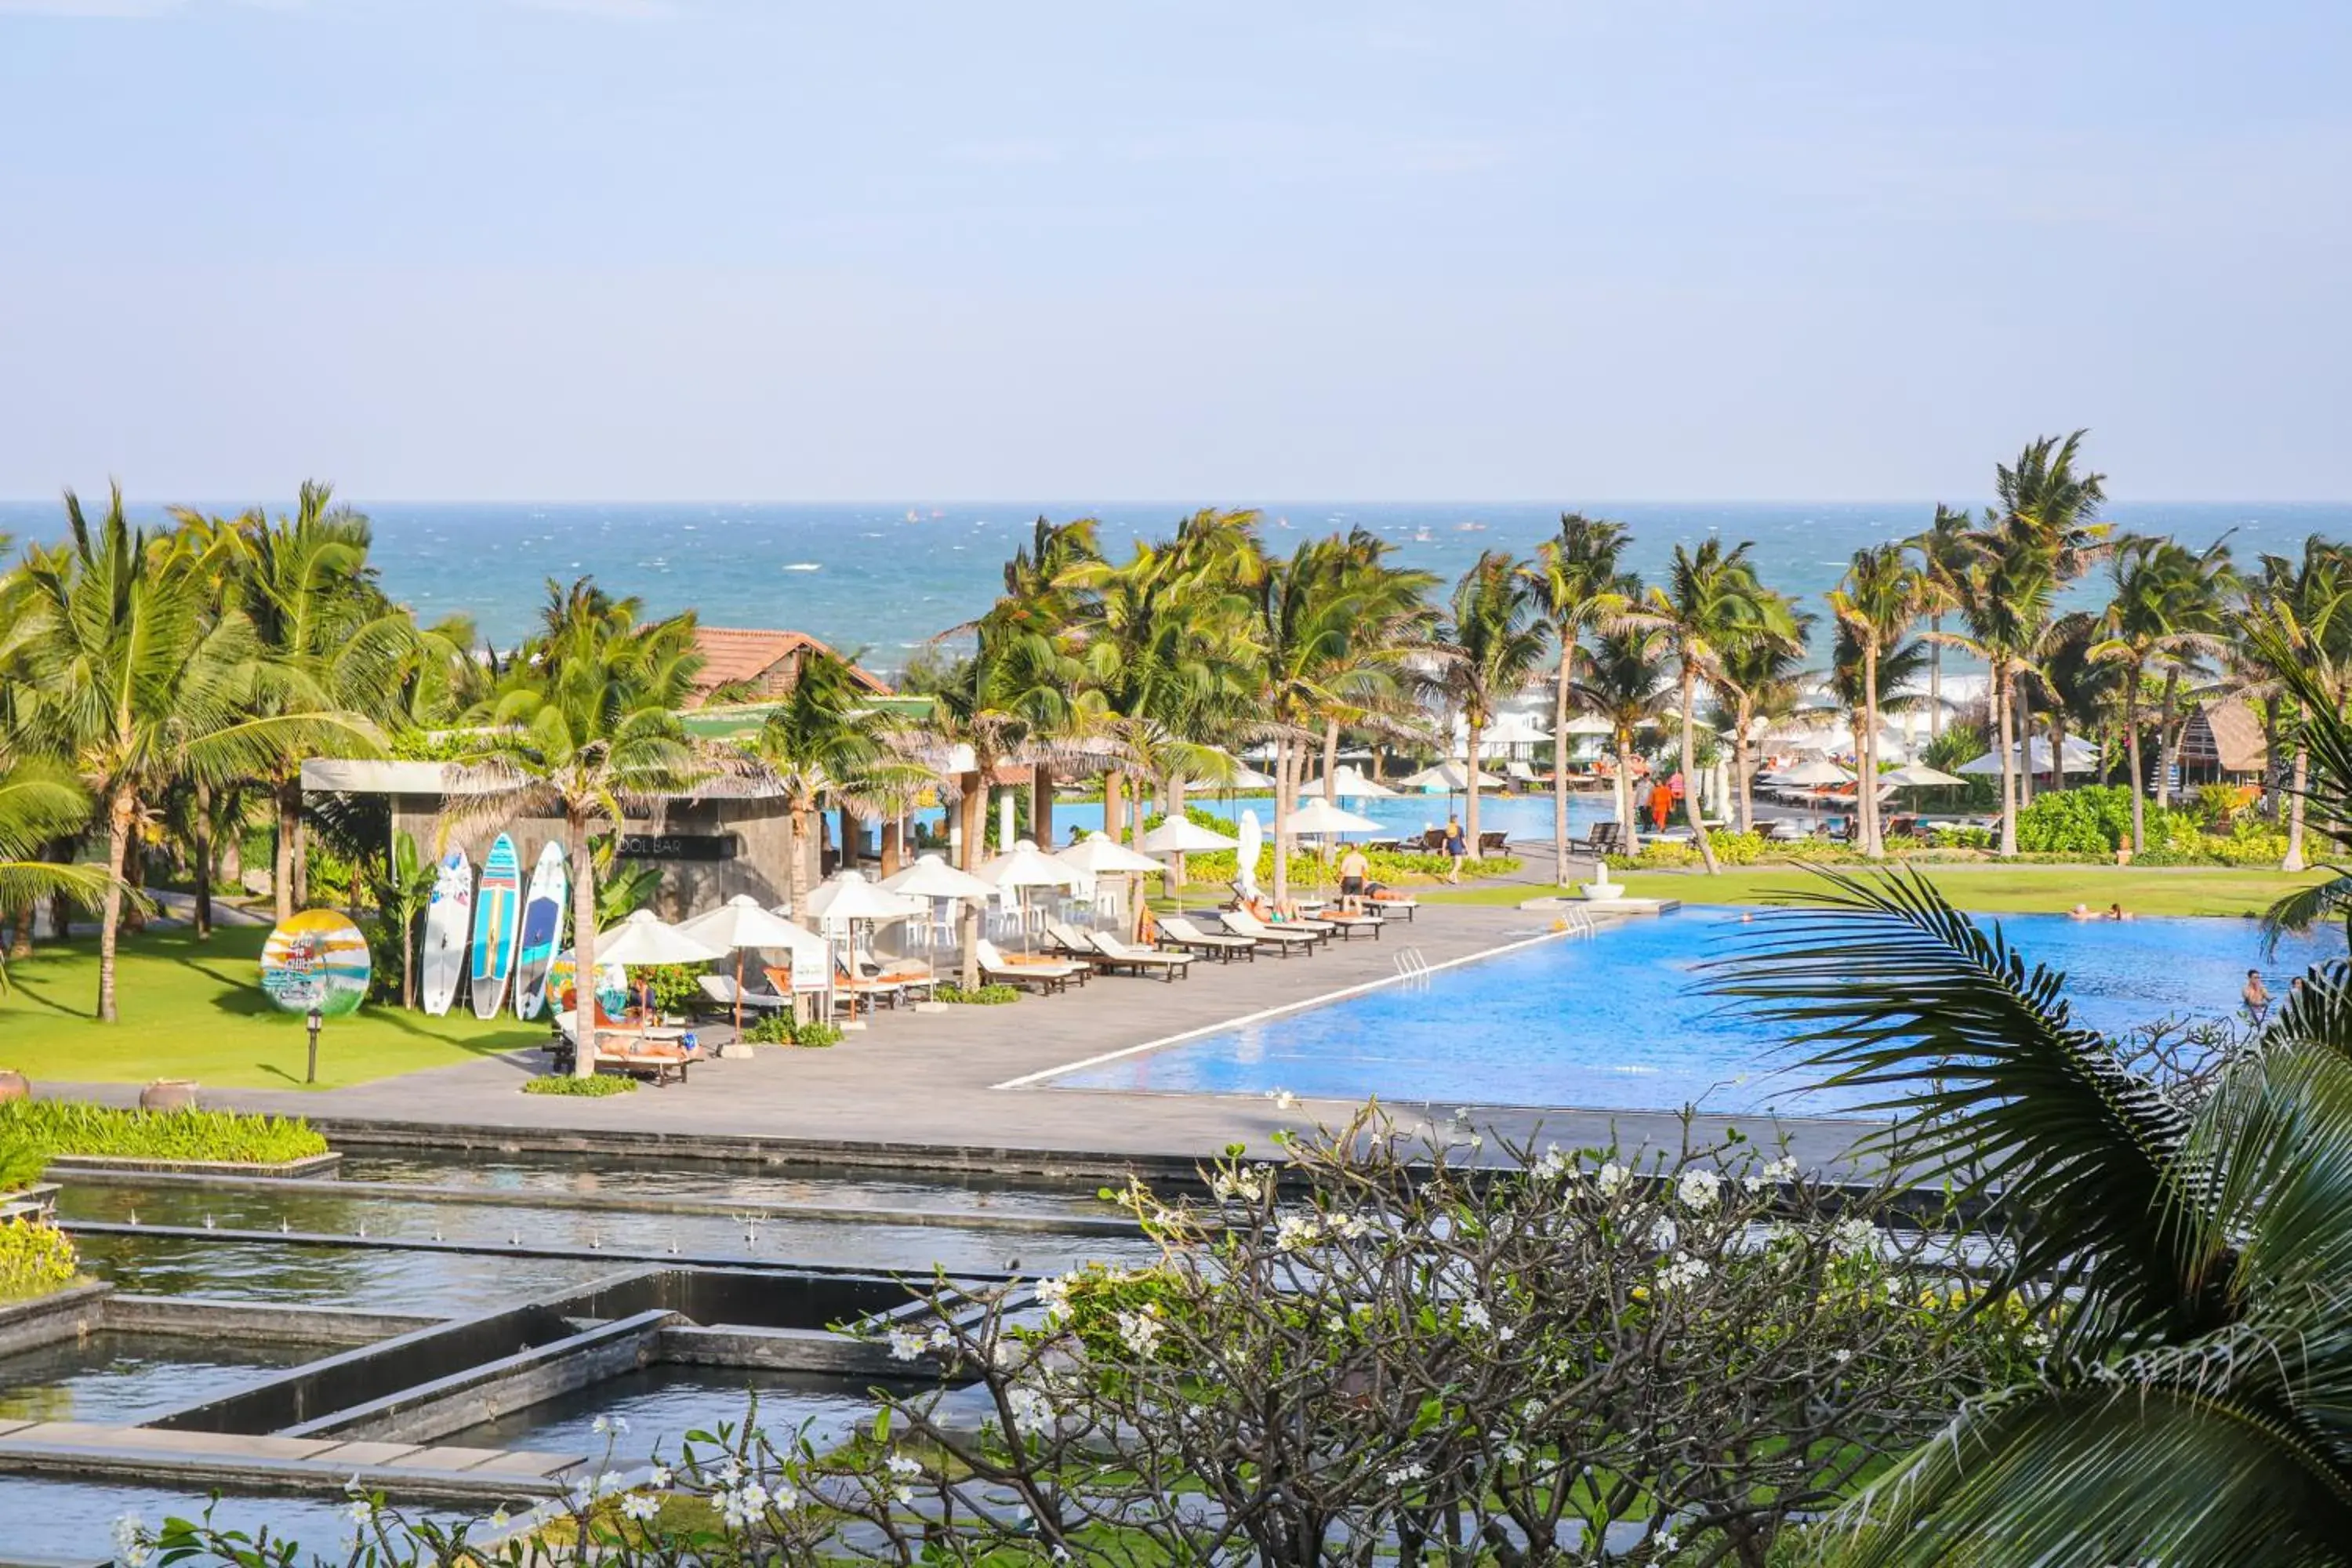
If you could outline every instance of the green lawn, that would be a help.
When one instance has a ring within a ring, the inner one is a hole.
[[[1921,868],[1945,895],[1964,910],[1991,913],[2063,912],[2080,901],[2101,910],[2116,901],[2137,915],[2249,916],[2259,913],[2290,888],[2319,879],[2320,873],[2291,876],[2273,870],[2210,868],[2177,868],[1970,863]],[[1729,869],[1713,879],[1701,872],[1623,872],[1620,877],[1632,895],[1727,905],[1774,903],[1822,883],[1816,873],[1786,866]],[[1543,890],[1523,884],[1459,890],[1419,890],[1418,897],[1427,903],[1515,904]]]
[[[0,999],[0,1065],[41,1080],[145,1081],[159,1077],[188,1078],[218,1088],[299,1088],[305,1068],[306,1037],[302,1017],[276,1011],[258,987],[258,955],[267,930],[257,927],[222,928],[201,944],[183,927],[128,938],[118,960],[118,1025],[100,1025],[92,1018],[97,989],[96,940],[88,934],[7,964],[10,992]],[[321,1034],[319,1088],[345,1086],[537,1043],[545,1037],[545,1025],[478,1021],[469,1012],[436,1019],[395,1008],[372,1006],[349,1018],[329,1021]]]

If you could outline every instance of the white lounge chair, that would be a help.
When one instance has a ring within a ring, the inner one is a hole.
[[[1235,934],[1276,946],[1286,954],[1293,950],[1311,952],[1313,947],[1330,939],[1330,929],[1319,925],[1298,921],[1286,921],[1269,926],[1244,910],[1221,910],[1220,918],[1225,928]]]
[[[793,1005],[790,997],[750,983],[744,984],[739,998],[735,981],[731,975],[705,974],[698,978],[703,994],[721,1009],[731,1010],[739,1001],[745,1009],[788,1010]]]
[[[1245,958],[1254,963],[1260,943],[1249,937],[1203,931],[1186,917],[1172,915],[1160,918],[1159,926],[1161,932],[1173,942],[1188,951],[1211,956],[1228,963],[1236,958]]]
[[[1188,952],[1168,952],[1129,944],[1114,935],[1100,931],[1083,933],[1101,955],[1106,964],[1125,966],[1139,973],[1156,973],[1171,984],[1176,978],[1187,976],[1195,955]]]
[[[983,939],[977,943],[976,952],[982,980],[993,983],[1032,985],[1047,994],[1066,989],[1073,981],[1082,985],[1090,972],[1088,965],[1062,960],[1041,959],[1010,960],[992,942]]]

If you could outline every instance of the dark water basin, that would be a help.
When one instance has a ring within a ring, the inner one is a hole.
[[[221,1396],[264,1381],[272,1372],[303,1363],[323,1353],[319,1348],[294,1343],[227,1341],[192,1337],[100,1332],[79,1341],[67,1341],[0,1359],[0,1419],[93,1422],[132,1426],[195,1401]]]
[[[1137,1262],[1156,1250],[1141,1238],[971,1229],[947,1223],[917,1226],[589,1211],[566,1208],[553,1196],[544,1208],[274,1190],[259,1182],[247,1188],[211,1190],[69,1184],[58,1198],[60,1219],[170,1226],[263,1231],[291,1230],[330,1235],[459,1242],[496,1247],[516,1242],[530,1247],[832,1264],[928,1274],[935,1265],[951,1271],[1065,1270],[1091,1259]],[[502,1270],[504,1262],[482,1258],[476,1268]]]
[[[873,1384],[803,1373],[656,1364],[510,1413],[441,1440],[461,1446],[579,1453],[605,1464],[616,1470],[646,1463],[656,1454],[675,1463],[688,1430],[715,1434],[723,1422],[740,1431],[757,1396],[756,1421],[779,1453],[787,1453],[805,1423],[809,1441],[819,1453],[837,1446],[874,1414]],[[627,1427],[599,1434],[596,1421],[619,1416]],[[921,1384],[892,1385],[895,1392],[918,1393]],[[698,1444],[706,1457],[716,1450]]]
[[[104,1563],[112,1558],[112,1531],[118,1520],[132,1515],[152,1530],[168,1517],[200,1518],[209,1499],[202,1489],[170,1489],[0,1473],[0,1564],[28,1561]],[[302,1543],[298,1562],[343,1562],[351,1528],[344,1499],[235,1495],[222,1497],[212,1517],[217,1527],[255,1532],[266,1525],[273,1542],[289,1537]],[[441,1510],[405,1510],[411,1519],[466,1517]]]
[[[86,1270],[133,1293],[366,1308],[427,1315],[461,1315],[523,1300],[614,1272],[618,1265],[601,1259],[548,1259],[172,1237],[84,1234],[75,1238]]]

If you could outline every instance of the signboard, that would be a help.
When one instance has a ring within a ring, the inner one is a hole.
[[[314,910],[299,912],[273,929],[263,948],[259,965],[264,991],[282,1011],[306,1014],[315,1007],[325,1017],[340,1017],[356,1011],[367,994],[372,972],[371,957],[364,937],[349,919],[335,910]]]
[[[711,835],[622,835],[617,853],[623,858],[677,861],[722,861],[736,858],[740,851],[739,837],[733,834]]]

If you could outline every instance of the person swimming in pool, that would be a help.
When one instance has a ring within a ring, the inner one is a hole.
[[[2242,995],[2248,1015],[2258,1024],[2265,1020],[2272,1000],[2259,969],[2249,969]]]

